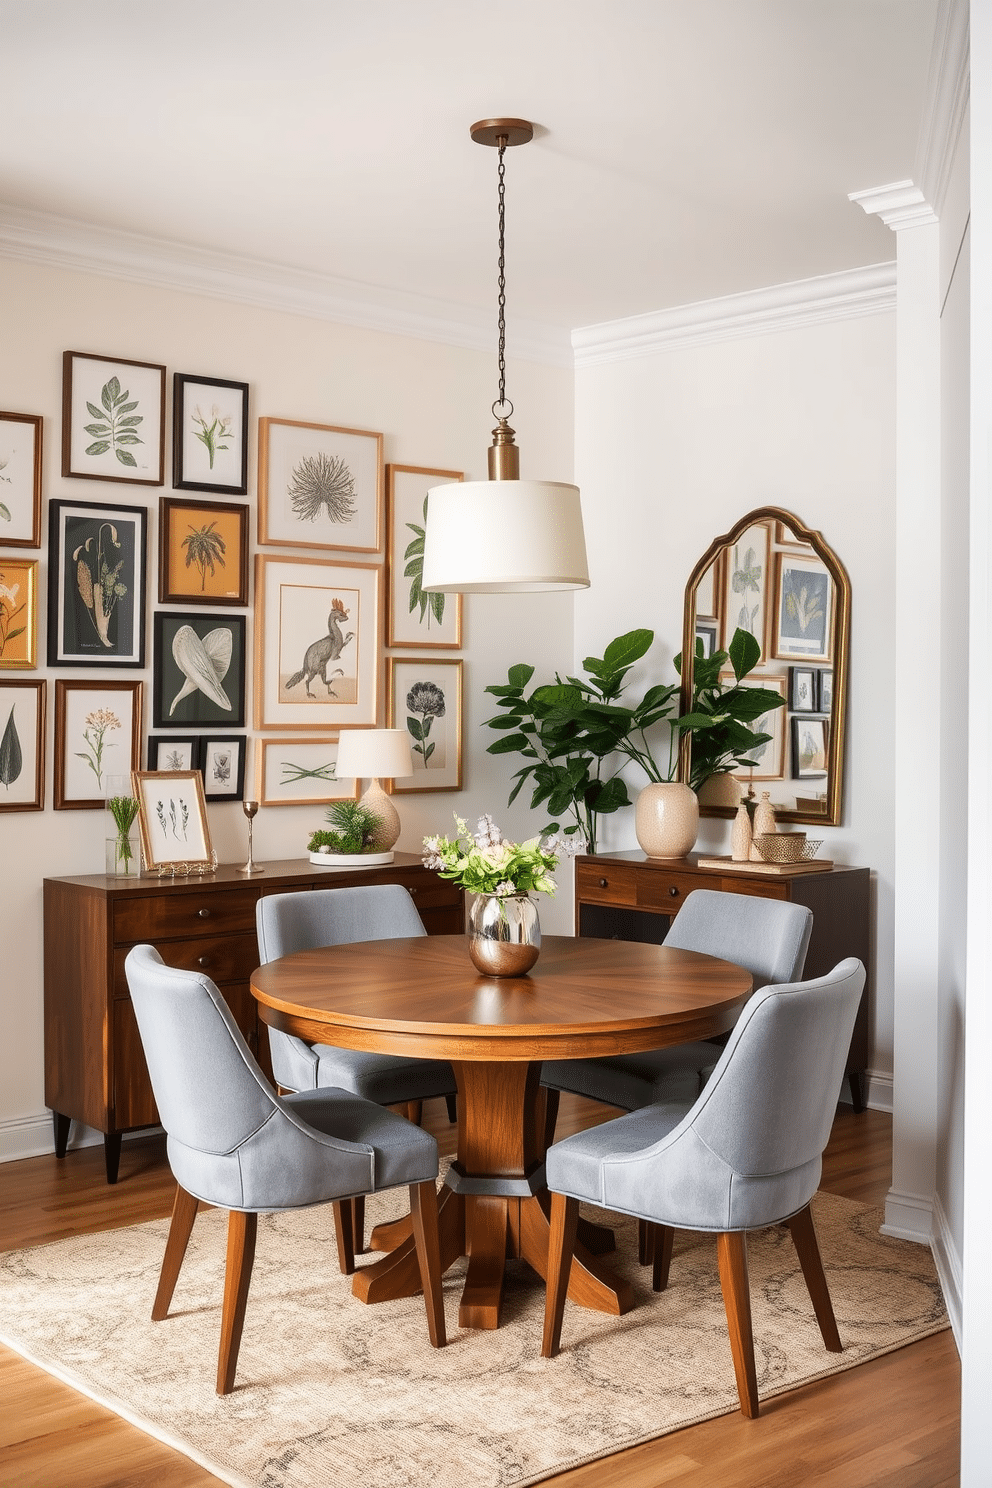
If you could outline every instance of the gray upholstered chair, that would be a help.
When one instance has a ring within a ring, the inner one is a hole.
[[[168,1156],[178,1187],[152,1318],[166,1318],[200,1201],[230,1210],[227,1256],[216,1393],[227,1394],[233,1387],[255,1247],[258,1213],[333,1203],[336,1219],[343,1213],[342,1200],[402,1185],[410,1187],[417,1255],[425,1298],[431,1342],[438,1347],[445,1343],[439,1252],[437,1194],[438,1152],[435,1138],[403,1118],[337,1088],[278,1097],[264,1077],[215,985],[206,975],[168,968],[154,948],[145,944],[131,949],[124,966],[156,1102],[168,1139]]]
[[[812,913],[806,906],[732,893],[702,889],[691,892],[675,917],[664,943],[668,947],[710,954],[744,967],[752,973],[755,988],[794,981],[802,976],[812,925]],[[541,1072],[547,1100],[546,1141],[553,1141],[559,1094],[563,1090],[629,1111],[662,1101],[694,1099],[720,1055],[721,1044],[703,1041],[635,1054],[545,1062]]]
[[[552,1225],[542,1354],[552,1358],[558,1351],[580,1200],[636,1216],[659,1227],[654,1259],[654,1286],[657,1291],[667,1286],[674,1228],[716,1232],[720,1276],[742,1413],[753,1418],[759,1411],[747,1273],[746,1232],[783,1222],[789,1225],[826,1348],[839,1353],[841,1346],[811,1217],[810,1201],[819,1186],[822,1153],[830,1134],[865,976],[863,964],[853,958],[842,962],[828,975],[808,982],[766,987],[748,1001],[708,1082],[694,1103],[654,1105],[577,1134],[551,1147],[546,1158],[547,1183],[552,1192]]]

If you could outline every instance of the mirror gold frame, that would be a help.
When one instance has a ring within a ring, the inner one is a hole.
[[[790,757],[789,747],[794,725],[809,710],[793,711],[790,684],[790,669],[832,671],[832,696],[827,713],[818,705],[816,722],[824,722],[826,737],[824,794],[805,799],[797,789],[787,799],[796,799],[793,806],[774,803],[778,821],[837,826],[842,812],[851,599],[851,585],[846,569],[819,532],[807,528],[794,514],[776,507],[762,507],[747,513],[724,535],[715,539],[692,570],[685,591],[682,650],[683,664],[681,712],[690,712],[697,630],[697,598],[701,581],[714,571],[713,585],[721,584],[720,605],[727,609],[728,583],[726,570],[733,547],[751,528],[767,528],[762,628],[762,660],[746,680],[759,684],[785,686],[784,733],[780,745],[783,761]],[[812,657],[787,649],[789,642],[780,636],[782,597],[779,591],[786,565],[801,566],[805,548],[823,565],[832,581],[831,614],[825,637],[824,654]],[[706,799],[707,788],[704,784],[700,801],[701,815],[733,817],[740,793],[748,788],[749,772],[741,770],[731,777],[737,784],[734,800]],[[688,781],[691,758],[691,732],[681,740],[679,778]],[[726,649],[733,631],[728,618],[722,618],[723,636],[716,636],[716,649]],[[768,584],[768,569],[775,558],[774,588]],[[751,772],[752,783],[760,788],[766,781]]]

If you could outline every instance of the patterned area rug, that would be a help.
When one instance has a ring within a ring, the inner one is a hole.
[[[367,1307],[352,1298],[349,1283],[338,1271],[330,1208],[262,1218],[235,1391],[223,1400],[214,1394],[227,1216],[212,1210],[199,1215],[168,1320],[148,1321],[168,1227],[165,1220],[0,1255],[0,1341],[239,1488],[312,1488],[316,1483],[376,1488],[515,1488],[738,1407],[712,1238],[677,1235],[668,1292],[655,1296],[648,1271],[637,1264],[634,1222],[607,1215],[618,1236],[617,1266],[634,1282],[637,1306],[620,1320],[567,1304],[559,1359],[539,1358],[544,1285],[521,1263],[510,1263],[502,1327],[486,1334],[457,1328],[457,1308],[464,1263],[444,1278],[449,1347],[431,1350],[421,1298]],[[758,1379],[762,1399],[849,1367],[945,1328],[948,1322],[929,1250],[878,1235],[878,1211],[822,1193],[813,1209],[844,1353],[825,1352],[787,1230],[768,1230],[748,1240]],[[370,1223],[398,1214],[402,1201],[394,1193],[369,1202]]]

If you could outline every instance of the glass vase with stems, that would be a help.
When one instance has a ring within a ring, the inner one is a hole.
[[[136,876],[140,874],[140,852],[136,838],[135,825],[140,804],[133,795],[129,777],[125,775],[107,775],[106,809],[109,815],[106,845],[106,872],[108,876]]]

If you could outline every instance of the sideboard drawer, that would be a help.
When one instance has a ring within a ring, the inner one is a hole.
[[[226,936],[199,936],[157,947],[168,965],[173,968],[204,973],[219,985],[234,982],[248,982],[260,960],[253,926],[251,935],[241,934]],[[128,995],[124,964],[130,947],[120,946],[114,949],[114,993],[116,997]]]
[[[706,886],[696,875],[652,867],[651,871],[637,875],[635,904],[639,908],[675,915],[686,897],[695,889]]]
[[[576,896],[586,902],[635,907],[638,902],[638,877],[634,870],[626,867],[619,867],[613,863],[600,866],[587,862],[578,862],[576,873]]]
[[[216,933],[250,933],[254,942],[256,903],[260,892],[259,888],[247,886],[224,892],[197,892],[195,888],[183,893],[137,897],[116,902],[113,908],[114,943],[123,944],[191,936],[199,937]],[[165,959],[172,964],[171,953]]]
[[[769,876],[760,880],[750,879],[743,876],[732,877],[728,875],[720,880],[718,886],[721,891],[772,899],[789,900],[790,892],[788,885],[783,882],[777,882]]]

